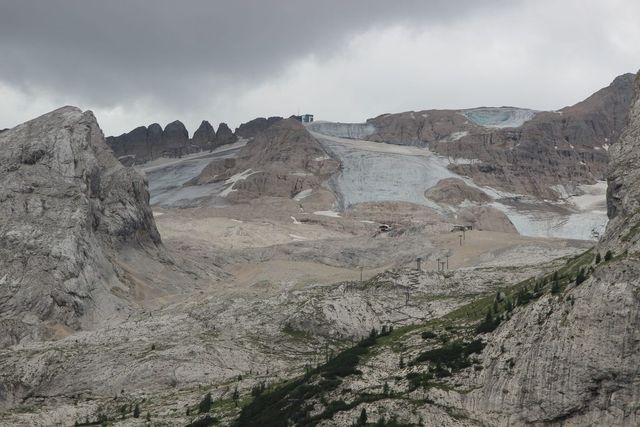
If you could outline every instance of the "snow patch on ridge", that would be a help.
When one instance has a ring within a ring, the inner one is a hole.
[[[460,113],[477,125],[489,128],[507,128],[511,127],[515,128],[521,126],[526,122],[532,119],[535,115],[537,111],[512,107],[483,107],[461,111]]]
[[[293,198],[296,201],[300,201],[306,198],[312,194],[313,190],[311,189],[305,189],[296,194]]]
[[[231,192],[236,191],[233,187],[239,181],[244,180],[250,176],[254,174],[259,173],[259,171],[254,172],[251,168],[239,173],[234,175],[226,180],[224,184],[229,186],[223,190],[219,195],[222,197],[228,196]]]

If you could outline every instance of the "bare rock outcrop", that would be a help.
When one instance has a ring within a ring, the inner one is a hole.
[[[248,139],[254,138],[255,136],[264,131],[272,125],[277,122],[284,118],[277,116],[267,118],[259,117],[248,122],[241,124],[235,131],[235,135],[238,137]]]
[[[198,150],[191,146],[185,126],[179,121],[174,121],[166,126],[164,131],[160,125],[156,123],[152,124],[148,127],[140,126],[129,132],[116,137],[111,136],[106,138],[106,143],[112,149],[115,156],[125,164],[132,162],[136,164],[144,163],[162,156],[169,156],[173,157],[181,155]]]
[[[469,225],[473,227],[473,229],[483,231],[492,231],[508,233],[518,233],[517,229],[505,213],[491,206],[473,206],[460,209],[457,214],[457,221],[465,225]]]
[[[128,309],[130,303],[126,296],[131,293],[130,285],[121,277],[122,271],[116,264],[120,253],[132,250],[155,256],[161,252],[161,243],[148,202],[149,196],[145,180],[133,169],[122,166],[109,149],[93,114],[73,107],[63,107],[0,134],[0,330],[0,347],[13,344],[26,338],[44,339],[61,335],[97,323]]]
[[[480,189],[469,186],[462,180],[458,178],[447,178],[439,181],[436,185],[425,192],[425,196],[434,202],[455,206],[459,205],[465,201],[480,203],[484,203],[488,202],[492,199]]]
[[[163,151],[168,154],[174,156],[180,156],[189,153],[189,138],[187,129],[181,121],[177,120],[166,125],[162,135],[162,143]]]
[[[220,124],[216,132],[216,136],[217,146],[220,146],[235,143],[238,139],[237,137],[229,127],[226,123],[220,123]]]
[[[317,188],[339,168],[339,162],[331,158],[317,141],[306,130],[303,125],[293,118],[279,121],[255,137],[253,141],[241,149],[239,156],[235,159],[223,159],[213,161],[196,177],[185,185],[197,185],[215,182],[227,182],[230,186],[225,192],[231,200],[244,200],[261,196],[292,197],[302,191]]]
[[[192,143],[202,150],[209,150],[214,148],[216,144],[216,135],[215,130],[211,124],[207,121],[203,120],[197,130],[193,133]]]

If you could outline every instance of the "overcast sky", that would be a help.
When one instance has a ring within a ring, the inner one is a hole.
[[[10,127],[65,104],[93,110],[107,135],[123,133],[137,126],[183,120],[191,134],[202,119],[236,125],[253,117],[311,112],[320,120],[359,121],[382,113],[435,108],[512,105],[540,109],[555,109],[578,102],[625,72],[636,72],[640,65],[640,0],[368,0],[228,0],[152,0],[0,0],[0,128]]]

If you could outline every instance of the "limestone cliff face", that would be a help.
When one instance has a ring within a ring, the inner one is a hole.
[[[63,107],[0,134],[0,330],[0,347],[15,343],[26,337],[33,339],[48,338],[69,330],[75,330],[127,309],[128,303],[124,297],[131,289],[120,279],[113,263],[119,252],[131,249],[151,252],[159,250],[160,240],[148,203],[149,197],[145,180],[131,168],[125,168],[116,159],[106,144],[93,114],[73,107]]]
[[[627,125],[617,143],[612,147],[609,174],[610,190],[608,196],[611,221],[602,240],[595,249],[603,255],[607,249],[613,251],[614,259],[593,265],[593,271],[584,283],[572,285],[560,296],[548,295],[535,302],[515,311],[513,317],[487,338],[489,343],[484,352],[484,368],[477,379],[478,388],[461,398],[464,408],[497,425],[528,423],[553,423],[561,425],[637,425],[640,421],[640,409],[637,404],[640,393],[640,317],[640,261],[637,254],[640,192],[638,168],[640,157],[640,101],[637,94],[630,111]],[[636,92],[640,95],[640,80],[636,79]]]
[[[627,125],[617,143],[610,150],[610,159],[608,174],[607,209],[610,220],[605,237],[601,243],[602,250],[611,250],[615,253],[619,254],[625,251],[632,253],[637,252],[640,238],[640,83],[640,79],[636,77],[636,95],[629,114]]]
[[[303,190],[317,188],[332,174],[338,170],[339,162],[329,157],[320,144],[306,130],[303,125],[293,118],[279,121],[257,136],[241,150],[237,159],[214,160],[195,178],[186,185],[196,185],[230,180],[234,183],[228,194],[231,199],[239,200],[263,196],[291,197]]]
[[[464,163],[450,166],[454,172],[472,177],[477,184],[490,186],[508,191],[533,195],[545,199],[554,199],[559,196],[550,186],[569,183],[578,184],[591,183],[605,178],[607,165],[607,150],[620,136],[633,97],[633,74],[625,74],[617,78],[608,86],[576,105],[552,112],[536,112],[512,108],[479,109],[459,111],[449,110],[431,110],[383,115],[367,121],[377,130],[366,139],[409,145],[427,146],[437,153],[454,158],[475,159],[481,160],[472,164]]]

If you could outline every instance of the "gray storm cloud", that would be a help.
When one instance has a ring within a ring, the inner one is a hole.
[[[637,50],[624,53],[627,46],[607,32],[612,21],[592,30],[591,35],[604,37],[587,46],[565,32],[577,24],[567,21],[567,28],[539,28],[538,40],[509,39],[514,17],[533,27],[545,20],[531,4],[548,2],[500,1],[366,1],[362,0],[298,1],[166,1],[0,0],[0,92],[6,104],[0,107],[0,127],[13,125],[25,115],[58,103],[76,103],[103,113],[107,134],[122,131],[142,123],[180,118],[190,122],[213,116],[236,124],[255,115],[286,114],[298,103],[330,115],[331,104],[343,104],[333,113],[358,117],[395,108],[408,109],[421,102],[404,94],[418,90],[435,93],[415,75],[404,76],[403,69],[387,68],[384,57],[395,63],[405,61],[408,69],[420,70],[423,63],[438,63],[440,70],[424,67],[423,79],[435,79],[455,65],[454,75],[460,74],[459,56],[471,57],[476,50],[487,49],[486,64],[469,63],[468,73],[475,73],[474,67],[491,65],[491,56],[500,50],[527,66],[530,55],[562,56],[567,49],[575,51],[579,61],[603,59],[598,49],[614,49],[617,62],[608,69],[607,79],[634,69],[622,69]],[[570,2],[554,6],[558,14],[583,20],[586,26],[601,13],[602,7],[594,7],[592,13],[583,11],[591,2]],[[363,92],[378,90],[338,77],[355,75],[358,68],[363,82],[378,85],[383,81],[393,82],[399,99],[389,98],[389,90],[383,90],[384,100],[376,100]],[[294,82],[288,90],[286,79],[297,66],[313,75],[315,87],[305,96]],[[474,34],[463,35],[466,25],[470,31],[494,31],[504,16],[504,34],[487,40],[487,45],[468,49]],[[385,45],[382,35],[399,28],[406,39],[396,43],[412,47],[402,59],[397,57],[394,46]],[[350,94],[351,100],[335,100],[342,84],[361,90]],[[628,1],[612,1],[612,6],[639,11]],[[445,99],[423,96],[424,102],[446,105]],[[550,37],[550,32],[556,47],[568,46],[559,50],[545,49]],[[599,65],[600,74],[583,82],[602,81],[603,69]],[[470,103],[484,96],[480,87],[477,96],[469,94]],[[523,79],[532,80],[540,73],[533,69]],[[545,58],[539,57],[541,70],[550,66]],[[571,10],[570,5],[582,5],[581,12]],[[369,60],[378,66],[366,67]]]

